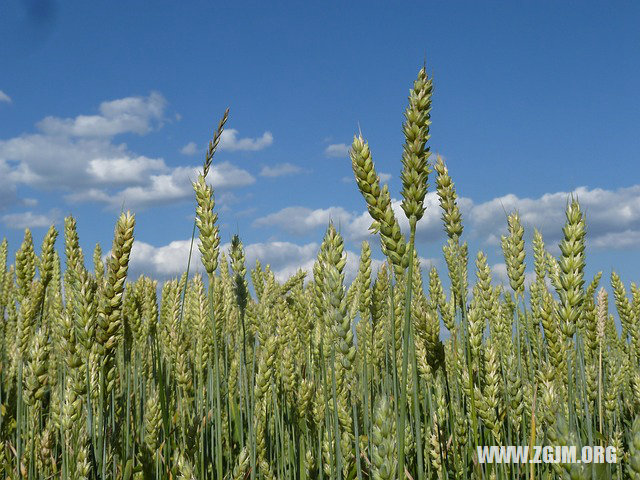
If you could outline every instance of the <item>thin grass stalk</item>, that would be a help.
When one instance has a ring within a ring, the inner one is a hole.
[[[417,455],[418,480],[424,480],[424,465],[422,441],[422,432],[420,407],[418,391],[419,384],[419,380],[417,372],[417,366],[413,328],[411,328],[410,331],[411,359],[412,365],[412,380],[413,385],[412,392],[413,396],[414,418],[414,427]],[[451,408],[451,402],[449,401],[449,408]],[[449,419],[453,419],[452,414]],[[454,455],[456,455],[456,451],[454,449]]]
[[[218,336],[214,310],[214,284],[215,278],[211,273],[209,276],[209,296],[210,318],[213,327],[214,347],[214,364],[215,382],[214,386],[215,390],[215,420],[216,442],[215,446],[216,450],[215,461],[217,478],[223,478],[223,467],[222,462],[223,458],[222,447],[222,428],[221,409],[220,386],[219,352],[218,347]]]
[[[405,302],[405,311],[402,356],[402,377],[400,407],[400,414],[397,433],[398,437],[398,477],[402,478],[404,474],[405,456],[405,430],[407,395],[407,377],[409,353],[409,342],[411,323],[411,302],[413,281],[413,260],[415,240],[415,222],[411,228],[408,254],[412,258],[408,263],[408,270],[406,283]]]
[[[342,480],[342,461],[341,438],[339,424],[336,385],[335,368],[335,350],[332,346],[331,365],[332,395],[333,407],[333,417],[334,439],[334,443],[336,458],[336,471],[338,480]]]
[[[391,365],[393,380],[393,394],[394,398],[398,399],[398,387],[399,389],[397,374],[397,351],[395,337],[396,339],[395,310],[395,299],[394,284],[392,279],[390,279],[389,287],[390,303],[390,318],[392,335],[391,342],[392,352]],[[399,425],[399,415],[398,404],[397,400],[394,404],[394,412],[396,420],[396,425]]]
[[[358,421],[358,417],[356,401],[352,400],[353,420],[354,426],[355,446],[356,466],[357,476],[358,480],[362,480],[362,471],[360,459],[359,436]]]

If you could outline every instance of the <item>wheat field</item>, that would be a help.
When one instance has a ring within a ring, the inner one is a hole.
[[[58,231],[51,226],[38,253],[28,229],[12,264],[6,239],[0,247],[0,475],[13,479],[377,479],[551,479],[640,478],[640,330],[640,288],[631,283],[629,293],[619,276],[584,278],[587,223],[577,198],[569,198],[558,257],[550,254],[539,231],[533,232],[533,258],[525,258],[525,234],[518,212],[509,213],[502,247],[510,285],[495,284],[485,253],[469,253],[455,187],[442,158],[430,155],[429,136],[433,84],[423,67],[411,87],[403,125],[402,208],[410,229],[402,232],[387,186],[381,184],[368,143],[359,135],[354,138],[350,153],[354,175],[387,262],[377,272],[372,269],[372,246],[363,242],[356,280],[346,285],[344,239],[333,224],[329,224],[312,270],[279,282],[267,264],[246,265],[242,241],[234,235],[229,253],[222,251],[213,188],[206,182],[229,111],[224,114],[207,149],[201,176],[193,183],[196,211],[193,246],[200,250],[204,276],[186,264],[184,275],[161,284],[149,277],[127,278],[135,218],[129,211],[117,218],[112,247],[106,257],[97,244],[88,270],[73,216],[66,217],[57,250]],[[616,464],[481,464],[476,453],[479,445],[595,445],[616,447]],[[447,271],[430,270],[424,279],[414,236],[423,214],[430,181],[438,194],[447,242],[442,248]],[[526,262],[534,267],[535,279],[525,283]],[[611,300],[601,285],[610,281]]]

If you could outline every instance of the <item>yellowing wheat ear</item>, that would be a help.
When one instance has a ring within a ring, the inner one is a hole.
[[[192,184],[195,191],[197,203],[196,214],[196,223],[200,233],[199,237],[200,241],[199,250],[200,248],[202,262],[208,275],[212,275],[217,270],[220,239],[216,223],[218,214],[214,212],[215,203],[213,195],[213,189],[210,185],[206,184],[204,175],[200,175],[197,181]]]
[[[405,138],[402,160],[403,168],[401,176],[403,186],[402,193],[403,198],[402,207],[410,223],[411,229],[415,228],[415,224],[421,219],[424,213],[424,201],[428,186],[427,182],[430,171],[428,160],[431,152],[427,144],[430,137],[429,130],[430,123],[431,97],[433,89],[432,80],[427,78],[426,70],[424,68],[419,71],[418,77],[414,84],[409,96],[409,105],[405,112],[405,122],[402,127]]]
[[[388,257],[398,275],[402,275],[409,259],[405,258],[407,248],[405,238],[402,234],[400,227],[391,206],[391,199],[386,185],[381,188],[379,178],[376,172],[368,145],[361,136],[354,138],[350,151],[352,166],[358,186],[367,204],[368,210],[373,220],[371,230],[380,234],[382,250]]]
[[[108,260],[103,299],[99,307],[97,331],[97,339],[101,349],[105,371],[106,393],[110,392],[113,388],[116,380],[115,354],[121,334],[121,317],[122,299],[133,240],[134,216],[128,212],[121,215],[116,225],[115,234],[110,258]]]

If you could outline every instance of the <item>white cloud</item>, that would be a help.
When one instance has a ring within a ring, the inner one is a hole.
[[[350,212],[343,208],[335,206],[322,209],[314,209],[298,206],[285,208],[257,219],[252,224],[256,227],[277,227],[290,234],[303,236],[313,232],[319,228],[326,228],[329,222],[333,221],[336,226],[348,240],[356,241],[371,240],[373,235],[368,232],[372,221],[368,211]],[[440,217],[441,213],[436,193],[428,193],[425,202],[427,209],[423,218],[418,224],[417,237],[418,241],[433,241],[443,237]],[[408,233],[409,229],[408,221],[402,209],[400,200],[392,199],[392,207],[403,231]]]
[[[640,230],[628,230],[630,229],[620,232],[611,232],[600,235],[593,240],[590,245],[597,248],[620,249],[632,248],[640,246]]]
[[[12,184],[24,184],[34,188],[72,190],[97,187],[103,185],[124,185],[143,182],[149,174],[167,171],[163,159],[153,159],[131,153],[125,144],[114,144],[111,138],[120,133],[146,133],[162,120],[166,102],[160,94],[153,93],[147,97],[130,97],[103,103],[99,107],[100,115],[80,115],[74,118],[47,117],[36,125],[41,133],[27,134],[5,140],[0,140],[0,161],[4,166]]]
[[[571,192],[558,192],[544,194],[537,198],[520,198],[513,194],[509,194],[476,204],[468,197],[458,197],[457,202],[462,213],[466,236],[477,239],[489,245],[500,245],[500,235],[506,234],[506,215],[516,210],[518,211],[528,239],[532,237],[534,228],[538,229],[543,235],[547,248],[553,250],[561,238],[567,202],[572,195],[579,200],[582,210],[586,213],[587,231],[587,247],[592,248],[623,249],[640,247],[640,185],[615,190],[591,189],[580,187]],[[416,240],[423,242],[442,242],[445,238],[441,217],[442,213],[436,192],[429,192],[425,199],[426,212],[417,227]],[[366,210],[345,220],[347,235],[351,240],[361,240],[371,238],[367,230],[372,221]],[[403,231],[408,233],[408,222],[401,208],[401,200],[392,199],[392,207]]]
[[[9,228],[21,230],[27,228],[33,229],[34,228],[47,228],[58,221],[61,213],[55,209],[46,214],[37,214],[31,211],[25,211],[27,212],[9,214],[2,216],[3,223]]]
[[[98,203],[113,204],[112,199],[106,191],[96,188],[91,188],[83,190],[69,194],[64,197],[69,203],[80,203],[89,202]]]
[[[263,266],[269,265],[279,281],[284,281],[296,272],[301,268],[307,272],[311,271],[319,249],[319,244],[315,243],[310,243],[303,245],[299,245],[289,242],[282,242],[276,241],[274,242],[250,244],[245,246],[245,251],[248,268],[252,268],[255,264],[256,260],[260,260]]]
[[[194,142],[190,142],[181,148],[180,153],[181,153],[185,155],[194,155],[198,152],[197,146]]]
[[[245,247],[248,268],[252,268],[258,258],[263,266],[269,265],[279,281],[283,282],[300,269],[307,272],[307,280],[313,279],[313,268],[320,246],[317,242],[300,245],[288,242],[251,243]],[[347,260],[344,268],[345,284],[349,285],[356,277],[359,269],[359,253],[352,250],[345,249]],[[385,261],[372,257],[371,262],[372,271],[374,276]],[[421,258],[420,262],[423,270],[438,262],[433,259]]]
[[[442,220],[442,210],[439,204],[439,200],[436,192],[428,192],[425,198],[425,205],[426,209],[423,217],[417,225],[417,229],[416,238],[421,241],[428,242],[440,242],[445,239],[445,235]],[[471,199],[464,197],[458,197],[457,201],[463,216],[463,225],[467,225],[464,223],[469,217],[465,214],[473,204]],[[393,204],[395,212],[404,231],[408,231],[408,222],[400,206],[400,201],[394,201]]]
[[[348,225],[352,222],[354,215],[341,207],[332,207],[325,209],[317,209],[313,210],[305,207],[288,207],[279,211],[255,220],[252,224],[257,227],[278,227],[291,234],[298,235],[305,235],[320,227],[326,228],[330,221],[333,221],[337,228],[348,228]]]
[[[536,198],[520,198],[513,194],[509,194],[476,204],[468,197],[458,197],[457,201],[462,213],[466,237],[479,240],[487,245],[500,245],[500,235],[506,234],[506,215],[517,209],[524,227],[527,240],[532,237],[534,228],[538,229],[543,235],[547,248],[553,251],[561,237],[567,202],[572,195],[579,200],[582,210],[586,213],[587,229],[587,244],[589,248],[627,249],[640,247],[640,185],[615,190],[591,189],[582,186],[571,192],[548,193]],[[353,241],[371,239],[368,229],[372,221],[367,210],[354,213],[337,206],[314,210],[304,207],[288,207],[254,221],[254,227],[274,226],[292,234],[304,235],[319,227],[325,227],[331,219],[341,224],[345,238]],[[425,199],[426,211],[417,228],[416,239],[421,242],[441,242],[446,239],[441,219],[442,213],[436,192],[429,192]],[[392,207],[404,233],[408,232],[408,221],[401,208],[401,200],[392,199]]]
[[[301,269],[307,272],[307,281],[313,278],[312,269],[320,247],[319,243],[313,242],[300,245],[292,242],[272,241],[244,245],[247,269],[253,269],[258,259],[264,268],[268,265],[280,283],[284,281]],[[130,266],[132,278],[142,273],[155,277],[166,278],[180,276],[186,269],[189,252],[190,240],[183,240],[173,241],[166,245],[157,247],[150,244],[136,240],[132,249]],[[359,252],[346,249],[347,259],[344,271],[346,284],[350,284],[356,277],[359,265]],[[191,271],[203,272],[197,239],[194,243],[191,264]],[[432,265],[437,264],[437,260],[421,257],[420,260],[423,271],[429,269]],[[372,272],[375,274],[385,261],[372,258]],[[220,246],[220,252],[228,255],[230,244],[226,243]]]
[[[122,207],[136,209],[172,203],[193,198],[194,194],[192,184],[200,172],[199,167],[178,167],[165,174],[150,175],[148,180],[145,184],[128,187],[111,195],[101,189],[90,189],[68,195],[64,198],[72,202],[90,201],[107,204],[113,208],[118,209]],[[255,183],[255,178],[248,172],[235,166],[228,162],[222,162],[213,166],[209,172],[207,179],[215,189],[227,189],[247,186]]]
[[[149,172],[167,171],[167,167],[162,159],[152,159],[142,156],[134,158],[126,157],[105,159],[103,158],[97,158],[89,161],[87,169],[87,173],[96,179],[99,184],[116,184],[137,183],[142,181]]]
[[[248,269],[253,268],[258,258],[265,268],[268,264],[279,280],[284,280],[301,268],[311,269],[319,248],[319,244],[315,243],[300,245],[288,242],[270,242],[266,243],[257,243],[245,245],[246,264]],[[142,273],[154,276],[164,277],[179,276],[186,270],[190,244],[190,240],[179,240],[171,242],[167,245],[157,247],[141,241],[134,242],[131,254],[131,268],[133,276]],[[192,271],[203,271],[197,240],[194,244],[191,262]],[[220,246],[221,252],[228,252],[231,244],[227,243]]]
[[[124,143],[115,144],[112,137],[121,133],[145,134],[162,123],[166,102],[160,94],[154,92],[147,97],[130,97],[101,103],[98,115],[82,115],[72,118],[47,117],[37,124],[38,133],[27,134],[0,141],[0,209],[18,203],[17,186],[24,185],[37,190],[61,191],[68,202],[96,202],[118,209],[124,204],[132,208],[163,204],[192,198],[191,180],[197,177],[196,167],[169,168],[162,158],[152,158],[131,152]],[[216,188],[226,189],[250,185],[256,181],[250,173],[227,162],[216,163],[210,172],[209,179]]]
[[[270,166],[264,166],[261,171],[259,175],[266,177],[272,177],[272,178],[300,173],[304,170],[300,167],[290,163],[283,163]]]
[[[350,146],[341,142],[340,144],[332,144],[327,146],[324,152],[327,157],[348,157]]]
[[[640,246],[640,184],[635,186],[610,190],[595,188],[580,187],[571,192],[562,192],[548,193],[536,198],[520,198],[512,194],[507,195],[473,206],[469,210],[467,218],[470,218],[474,234],[489,244],[499,244],[501,234],[506,233],[506,214],[517,210],[527,233],[532,236],[534,227],[541,231],[547,245],[556,243],[560,240],[565,219],[565,211],[567,203],[572,196],[577,198],[586,215],[587,231],[587,245],[596,248],[628,248]]]
[[[12,103],[12,99],[4,92],[1,89],[0,91],[0,103],[4,102],[5,103]]]
[[[37,124],[38,128],[46,134],[54,136],[92,137],[110,137],[123,133],[130,133],[145,134],[152,130],[155,124],[161,122],[167,102],[162,95],[154,92],[147,97],[129,97],[102,103],[99,108],[100,115],[80,115],[74,118],[47,117]]]
[[[441,213],[436,192],[432,192],[427,194],[425,201],[426,210],[421,220],[417,223],[416,237],[417,241],[428,242],[438,241],[442,239],[444,235],[440,217]],[[370,215],[366,209],[360,213],[353,216],[349,222],[345,221],[346,229],[346,234],[348,238],[355,241],[369,240],[373,237],[369,230],[372,220]],[[401,207],[401,200],[391,199],[391,206],[403,232],[408,235],[409,229],[409,223]],[[466,203],[463,199],[461,203]]]
[[[117,207],[121,204],[125,204],[125,208],[137,209],[155,205],[167,204],[186,199],[193,195],[191,187],[190,179],[196,179],[196,174],[192,169],[186,168],[176,168],[169,174],[151,175],[149,179],[149,183],[143,186],[128,187],[110,198],[110,202],[113,207]]]
[[[153,159],[133,154],[124,144],[116,145],[105,139],[81,139],[65,137],[55,137],[39,134],[29,134],[7,140],[0,141],[0,162],[4,161],[11,166],[8,175],[12,183],[25,185],[46,190],[65,190],[74,191],[87,188],[124,185],[144,182],[150,174],[169,170],[162,159]]]
[[[255,178],[247,171],[235,166],[229,162],[220,162],[222,163],[214,164],[209,173],[208,179],[212,184],[214,188],[231,188],[248,186],[255,183]]]
[[[238,131],[234,129],[227,129],[222,132],[219,149],[229,151],[258,151],[270,146],[273,142],[273,135],[268,131],[264,132],[262,136],[257,138],[238,138]]]
[[[138,240],[134,241],[131,253],[130,262],[131,277],[136,276],[142,273],[152,276],[156,276],[165,278],[168,277],[181,275],[186,270],[191,242],[190,239],[184,240],[172,241],[167,245],[159,247]],[[198,242],[194,240],[190,271],[193,272],[201,272],[204,270],[200,259],[200,253],[198,247]]]

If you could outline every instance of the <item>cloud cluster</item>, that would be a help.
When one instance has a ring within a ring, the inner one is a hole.
[[[268,131],[264,132],[262,136],[257,138],[249,138],[251,137],[240,138],[238,130],[234,129],[225,129],[220,139],[219,150],[232,152],[241,151],[257,151],[262,150],[270,146],[273,142],[273,137],[272,133]],[[190,156],[195,155],[200,151],[204,152],[206,149],[206,145],[201,149],[195,142],[191,141],[186,144],[181,148],[180,153]]]
[[[390,179],[391,181],[392,175],[388,173],[386,173],[380,172],[379,175],[380,182],[385,183],[389,182]]]
[[[540,231],[548,244],[558,243],[561,237],[567,203],[572,197],[577,199],[586,215],[588,247],[621,249],[640,246],[640,185],[610,190],[595,188],[579,187],[570,192],[561,192],[547,193],[536,198],[521,198],[512,194],[496,198],[467,208],[467,213],[472,225],[472,233],[490,245],[499,245],[500,235],[506,233],[506,223],[505,212],[518,211],[525,230],[531,235],[535,227]]]
[[[333,221],[337,228],[343,229],[345,227],[349,228],[352,223],[354,217],[353,213],[347,211],[341,207],[332,207],[325,209],[317,209],[313,210],[305,207],[288,207],[279,211],[257,219],[253,222],[253,226],[258,227],[276,227],[292,235],[302,236],[319,228],[326,228],[330,221]]]
[[[342,207],[333,207],[314,209],[298,206],[285,208],[257,219],[253,223],[254,227],[267,227],[279,229],[291,235],[304,236],[311,233],[316,234],[316,229],[324,229],[331,220],[348,240],[355,241],[370,240],[372,236],[369,231],[372,220],[367,211],[356,212],[347,210]],[[439,205],[436,193],[428,193],[425,202],[427,209],[424,217],[418,224],[417,238],[421,241],[431,241],[441,239],[442,233]],[[392,207],[403,231],[408,232],[409,224],[401,207],[401,200],[392,199]],[[470,201],[461,198],[461,203],[466,206]]]
[[[157,247],[139,240],[134,241],[131,253],[129,266],[130,272],[130,277],[134,277],[140,274],[144,274],[165,279],[171,277],[180,275],[186,270],[191,242],[189,238],[186,240],[181,240],[173,241],[166,245]],[[194,242],[190,270],[192,272],[204,272],[200,258],[200,253],[198,247],[198,242]]]
[[[260,260],[263,266],[269,265],[279,280],[284,280],[301,268],[310,270],[317,254],[319,247],[318,243],[311,243],[300,245],[288,242],[272,242],[268,243],[257,243],[245,245],[246,264],[249,269],[254,267],[256,260]],[[181,275],[186,270],[191,240],[177,240],[163,246],[156,246],[140,241],[135,241],[131,253],[130,267],[133,275],[142,273],[163,278]],[[191,264],[193,271],[203,272],[198,245],[198,241],[195,241],[193,249]],[[220,246],[221,252],[228,254],[231,245],[227,243]]]
[[[219,148],[220,150],[233,151],[258,151],[270,146],[273,142],[273,137],[272,133],[268,131],[264,132],[262,136],[254,139],[252,138],[238,138],[238,131],[234,129],[225,129],[221,135]]]
[[[184,145],[180,151],[182,154],[187,155],[194,155],[198,153],[198,148],[195,142],[190,142],[185,145]]]
[[[162,158],[152,158],[131,152],[126,144],[114,142],[117,136],[123,134],[145,135],[163,125],[167,101],[158,92],[145,97],[129,97],[102,103],[95,115],[80,115],[74,118],[47,117],[37,124],[37,132],[0,141],[0,208],[17,203],[17,187],[21,185],[43,190],[61,191],[68,202],[93,202],[118,210],[123,204],[135,209],[185,200],[192,197],[191,182],[197,175],[196,167],[169,167]],[[217,188],[235,188],[252,184],[256,180],[249,172],[228,162],[220,162],[215,165],[210,173],[209,181]],[[233,131],[226,141],[227,149],[238,149],[272,142],[270,133],[259,140],[237,138],[237,132]],[[189,152],[196,147],[187,145],[183,150]]]
[[[52,209],[47,214],[38,214],[31,211],[27,211],[22,213],[15,213],[3,215],[1,219],[7,228],[22,230],[28,228],[32,229],[37,228],[47,228],[54,224],[59,222],[61,217],[60,211],[56,209]]]
[[[260,261],[263,267],[269,266],[279,281],[284,281],[300,269],[307,271],[307,279],[312,279],[312,268],[317,256],[320,246],[317,242],[313,242],[302,244],[274,241],[275,242],[253,243],[245,245],[246,264],[248,269],[254,268],[256,260]],[[186,269],[190,244],[190,240],[178,240],[163,246],[156,246],[140,241],[134,242],[130,263],[131,276],[134,277],[142,273],[164,279],[181,275]],[[345,267],[345,282],[350,283],[357,275],[359,264],[359,253],[351,250],[346,250],[347,260]],[[197,240],[194,245],[191,263],[192,271],[204,272],[200,262],[200,255]],[[420,258],[423,269],[429,269],[436,261],[432,259]],[[372,263],[372,270],[375,274],[384,261],[373,258]],[[228,255],[230,243],[221,245],[221,251]]]
[[[302,168],[296,165],[289,163],[282,163],[269,166],[264,166],[261,170],[260,175],[266,177],[270,177],[272,178],[297,174],[303,172]]]
[[[348,157],[350,148],[350,146],[341,142],[340,144],[331,144],[326,147],[324,152],[327,157],[344,158]]]
[[[1,89],[0,91],[0,103],[12,103],[12,99],[4,92]]]
[[[552,250],[561,238],[567,202],[573,197],[578,199],[587,218],[587,241],[590,248],[626,249],[640,247],[640,185],[608,191],[607,189],[580,187],[570,192],[547,193],[536,198],[520,198],[513,193],[478,203],[467,197],[458,197],[458,204],[462,213],[465,236],[484,245],[495,246],[500,245],[500,236],[506,234],[506,215],[514,211],[518,211],[528,239],[532,237],[534,227],[541,232],[547,244]],[[291,206],[257,219],[252,223],[255,227],[279,229],[289,234],[301,236],[316,234],[318,229],[325,228],[330,220],[339,225],[346,239],[357,241],[371,238],[368,229],[371,224],[371,219],[367,211],[351,212],[337,206],[315,209],[298,206]],[[441,217],[442,213],[436,192],[429,192],[425,198],[426,212],[418,224],[416,241],[428,243],[442,241],[444,237]],[[408,221],[401,208],[401,202],[393,198],[392,207],[403,230],[408,233]]]
[[[167,102],[161,94],[154,92],[147,97],[129,97],[101,103],[98,115],[80,115],[74,118],[46,117],[36,125],[45,135],[54,136],[65,136],[88,138],[109,138],[122,133],[135,133],[141,135],[148,133],[162,121]]]

